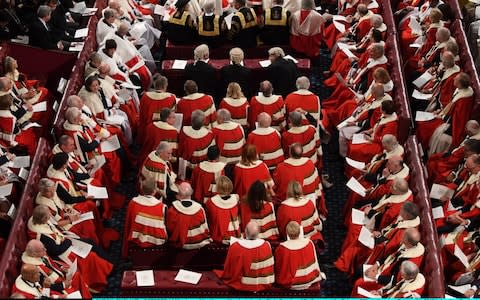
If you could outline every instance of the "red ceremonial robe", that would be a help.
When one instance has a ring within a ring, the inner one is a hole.
[[[184,126],[180,132],[179,137],[178,156],[186,160],[187,162],[187,166],[193,169],[195,165],[203,161],[207,160],[207,152],[209,147],[215,145],[215,141],[213,133],[205,127],[203,127],[198,130],[193,129],[191,126]]]
[[[291,18],[290,37],[290,46],[296,51],[312,58],[317,57],[320,53],[320,48],[323,37],[324,19],[321,14],[313,10],[300,10],[292,14]]]
[[[212,131],[216,144],[220,150],[220,161],[221,161],[227,164],[235,164],[240,161],[242,153],[242,149],[245,143],[245,137],[244,132],[242,126],[238,123],[233,121],[228,121],[221,124],[215,123],[214,128],[213,126]]]
[[[216,180],[222,175],[224,175],[224,169],[226,164],[222,162],[210,161],[201,162],[193,169],[191,181],[192,187],[194,191],[193,197],[197,202],[202,203],[209,198],[216,194]]]
[[[316,207],[313,201],[303,197],[298,199],[288,198],[281,203],[277,211],[277,223],[281,236],[285,239],[287,238],[286,227],[290,221],[296,221],[303,229],[304,237],[314,241],[323,239],[321,232],[322,228],[322,223],[318,215]]]
[[[257,122],[257,118],[260,113],[265,112],[269,114],[272,118],[272,122],[271,126],[279,131],[286,127],[285,116],[285,108],[283,99],[281,95],[273,95],[266,97],[262,95],[253,96],[250,101],[250,109],[248,119],[249,124],[252,129],[256,127],[254,122]]]
[[[233,121],[243,126],[248,126],[247,119],[248,113],[250,105],[245,97],[242,97],[238,99],[234,99],[229,97],[225,97],[219,104],[219,109],[227,109],[231,114],[232,121]]]
[[[176,128],[169,124],[165,122],[161,121],[158,121],[148,124],[145,132],[148,133],[148,138],[145,139],[142,146],[138,161],[143,162],[150,152],[155,150],[161,142],[167,142],[172,149],[172,162],[175,162],[177,160],[178,150],[178,132]]]
[[[256,180],[263,182],[266,186],[271,188],[274,184],[272,179],[268,167],[261,160],[257,160],[248,166],[238,163],[234,166],[234,191],[241,197],[247,194],[250,187]]]
[[[272,241],[273,240],[277,240],[279,236],[279,232],[277,227],[274,206],[272,202],[268,202],[264,201],[263,206],[259,212],[252,212],[247,202],[242,202],[240,205],[240,210],[241,220],[240,224],[243,232],[247,224],[251,221],[255,221],[260,227],[260,231],[259,238],[260,238]]]
[[[241,238],[241,233],[239,211],[239,197],[235,193],[227,196],[215,195],[206,201],[205,206],[212,240],[217,243],[230,244],[230,237]]]
[[[283,162],[284,158],[284,154],[281,143],[281,137],[279,132],[272,127],[262,128],[260,127],[249,133],[247,141],[248,145],[249,144],[255,145],[259,158],[271,169],[276,167],[279,163]]]
[[[145,133],[150,131],[145,131],[148,125],[155,121],[160,121],[160,113],[163,108],[168,108],[175,109],[176,105],[176,99],[175,95],[167,92],[155,91],[149,91],[144,93],[140,101],[139,121],[137,141],[141,144],[144,143]],[[153,135],[149,135],[149,139],[150,137]]]
[[[282,142],[283,150],[286,156],[288,156],[290,146],[295,143],[302,145],[303,151],[303,157],[309,158],[315,165],[318,160],[318,156],[322,156],[320,139],[316,128],[311,125],[303,125],[298,127],[293,127],[286,131],[282,135]]]
[[[196,93],[189,95],[185,96],[178,101],[177,106],[177,112],[183,114],[183,126],[191,126],[191,116],[192,112],[196,110],[202,110],[205,114],[205,126],[210,127],[216,119],[216,112],[213,100],[211,96],[200,93]]]

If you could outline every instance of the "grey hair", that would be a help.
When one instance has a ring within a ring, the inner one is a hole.
[[[285,55],[285,53],[283,49],[279,47],[273,47],[268,50],[268,54],[271,55],[275,56],[277,58],[283,58]]]
[[[37,10],[37,15],[39,18],[43,18],[51,14],[52,10],[49,6],[45,5],[40,5]]]
[[[297,77],[296,84],[297,89],[304,89],[308,90],[310,86],[310,82],[308,78],[306,76],[302,76],[298,78]]]
[[[297,111],[294,111],[289,114],[289,119],[293,126],[300,126],[302,122],[302,115],[301,113]]]
[[[404,275],[405,275],[405,279],[408,280],[415,279],[418,274],[419,274],[419,270],[418,266],[414,263],[408,260],[401,263],[401,269]]]
[[[104,10],[103,15],[104,19],[107,19],[113,16],[115,16],[115,11],[112,9],[108,8]]]
[[[75,102],[78,101],[83,101],[83,99],[76,95],[72,95],[68,96],[66,100],[67,100],[67,106],[70,107],[76,107]]]
[[[315,2],[312,0],[301,0],[301,7],[302,9],[311,10],[315,9]]]
[[[39,180],[38,185],[38,189],[40,193],[44,193],[47,189],[53,187],[55,184],[51,179],[47,178],[43,178]]]
[[[226,109],[219,109],[217,112],[217,117],[219,117],[223,119],[223,121],[230,121],[231,119],[231,113]]]
[[[59,138],[58,143],[60,145],[65,145],[72,137],[68,135],[63,135]]]
[[[202,127],[204,125],[205,119],[205,114],[203,111],[199,110],[196,110],[192,112],[191,117],[191,122],[192,126],[194,129],[198,129]]]
[[[210,13],[214,12],[215,8],[215,4],[212,0],[208,1],[204,4],[203,9],[206,13]]]
[[[156,149],[157,154],[158,153],[162,153],[170,149],[171,148],[169,144],[167,143],[169,142],[165,142],[164,141],[160,142]]]
[[[244,53],[242,49],[237,47],[233,48],[229,51],[230,60],[233,61],[231,62],[237,65],[241,63],[243,61],[244,57]]]
[[[81,111],[78,108],[74,107],[70,107],[66,110],[65,114],[65,118],[70,122],[71,122],[80,115],[81,115]]]
[[[209,56],[209,49],[207,45],[205,44],[201,44],[194,49],[194,60],[196,60],[207,59]]]

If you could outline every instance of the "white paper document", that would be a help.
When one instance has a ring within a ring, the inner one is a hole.
[[[431,98],[432,98],[433,95],[431,94],[425,94],[421,92],[416,89],[415,89],[413,93],[412,92],[412,97],[416,99],[423,100],[427,100]]]
[[[99,9],[94,7],[92,8],[88,8],[88,7],[83,11],[82,16],[91,16],[95,14],[98,10]]]
[[[16,208],[14,204],[12,203],[10,206],[9,211],[8,209],[7,214],[10,218],[14,219],[16,211]]]
[[[174,126],[177,130],[177,132],[181,132],[180,131],[182,127],[183,121],[183,114],[181,113],[175,113],[175,122]]]
[[[409,26],[411,29],[413,34],[417,35],[422,35],[422,29],[420,24],[416,18],[415,16],[411,16],[409,24]]]
[[[349,117],[341,122],[341,123],[337,125],[337,129],[339,130],[347,126],[349,122],[355,122],[355,118],[352,116]]]
[[[104,155],[101,155],[97,156],[93,159],[88,162],[94,166],[87,172],[92,176],[98,170],[106,163],[106,160]]]
[[[68,279],[72,279],[75,274],[76,273],[78,268],[78,263],[76,258],[74,261],[69,267],[65,277]]]
[[[362,226],[362,228],[358,238],[358,241],[367,247],[371,249],[373,249],[375,245],[374,237],[373,236],[369,229],[368,229],[364,226]]]
[[[422,47],[422,44],[417,43],[413,43],[409,45],[409,47],[414,48],[418,48]]]
[[[33,112],[42,112],[47,110],[47,103],[46,101],[42,101],[42,102],[37,103],[32,106]]]
[[[28,156],[16,156],[9,164],[10,167],[15,168],[25,168],[30,166],[30,157]]]
[[[351,177],[347,183],[346,186],[359,195],[363,197],[366,195],[366,189],[358,182],[356,178],[352,177]]]
[[[86,8],[86,3],[83,1],[79,2],[77,2],[75,3],[73,8],[70,8],[70,11],[76,13],[83,13],[87,7]]]
[[[75,31],[74,38],[83,38],[88,36],[88,28],[80,28],[82,29],[78,29]]]
[[[358,294],[368,298],[381,298],[381,296],[372,294],[372,293],[364,289],[359,286],[357,292]]]
[[[121,87],[128,89],[133,89],[135,90],[140,88],[141,87],[132,84],[128,82],[123,82],[119,85],[121,85]]]
[[[100,147],[103,153],[104,152],[112,152],[120,148],[120,143],[118,139],[117,135],[112,135],[106,140],[102,142],[101,141]]]
[[[434,219],[439,219],[444,217],[444,215],[443,206],[437,206],[439,207],[432,208],[432,214]]]
[[[119,115],[111,115],[106,117],[105,123],[112,125],[120,125],[125,122],[125,118],[123,116]]]
[[[154,10],[154,14],[158,15],[163,16],[166,14],[166,10],[165,7],[157,4],[156,6],[155,4]]]
[[[232,21],[232,19],[234,15],[234,13],[232,13],[224,17],[224,19],[226,23],[226,25],[229,31],[231,29]]]
[[[108,193],[106,188],[104,187],[97,187],[92,185],[88,185],[87,188],[88,197],[89,196],[93,196],[94,199],[107,199],[108,197]]]
[[[76,239],[71,239],[72,243],[72,252],[73,252],[77,255],[83,258],[86,258],[90,252],[92,248],[92,245]]]
[[[19,171],[19,172],[18,176],[26,181],[28,177],[29,173],[29,171],[24,168],[21,168]]]
[[[455,244],[454,247],[454,254],[467,269],[470,267],[470,264],[467,257],[457,244]]]
[[[333,24],[335,27],[340,33],[344,33],[345,31],[345,25],[342,23],[338,22],[334,20],[333,23]]]
[[[425,72],[419,77],[415,80],[414,79],[413,84],[418,88],[422,88],[425,84],[426,83],[431,80],[432,77],[433,79],[433,75],[431,74],[427,71],[428,72]]]
[[[89,220],[93,220],[94,218],[93,212],[91,210],[90,212],[81,214],[79,219],[71,223],[73,224],[71,225],[75,225],[84,221]]]
[[[445,186],[438,184],[433,184],[430,193],[430,198],[437,199],[439,199],[443,197],[444,196],[448,197],[448,199],[451,199],[455,191]]]
[[[464,285],[458,286],[450,285],[447,286],[454,290],[462,294],[463,294],[467,291],[472,288],[472,285],[470,284],[466,284]]]
[[[131,36],[138,40],[141,39],[142,36],[147,30],[146,26],[144,22],[138,22],[133,25],[129,32],[130,32]]]
[[[284,55],[284,59],[288,59],[292,61],[296,64],[298,63],[298,60],[294,58],[290,55],[286,55],[285,57]]]
[[[476,19],[480,19],[480,6],[476,6],[475,9],[475,17]]]
[[[62,77],[62,79],[61,77],[58,85],[57,90],[60,94],[63,94],[65,90],[66,86],[68,82],[68,80],[66,80],[66,79]],[[57,103],[56,101],[55,103]]]
[[[25,126],[21,129],[26,130],[33,127],[41,127],[41,125],[35,122],[29,122],[29,123],[25,125]]]
[[[434,119],[435,117],[434,113],[422,111],[418,111],[416,112],[415,121],[429,121]]]
[[[174,62],[171,68],[173,69],[184,70],[187,64],[187,60],[174,60]]]
[[[146,270],[142,271],[137,271],[135,272],[137,285],[138,287],[149,286],[153,286],[155,285],[154,274],[153,270]]]
[[[366,139],[364,134],[362,133],[356,133],[358,134],[354,134],[352,138],[352,144],[362,144],[370,142]]]
[[[338,21],[346,21],[346,17],[341,15],[333,15],[332,18],[333,16],[333,20]]]
[[[72,293],[68,294],[66,298],[69,299],[83,299],[82,295],[81,295],[80,291],[76,290],[78,291],[76,291]]]
[[[352,223],[356,225],[364,225],[365,218],[365,214],[363,211],[353,208],[352,209],[351,217],[352,219]]]
[[[198,283],[201,278],[202,274],[200,273],[189,271],[182,269],[180,269],[175,278],[176,281],[178,281],[193,284],[198,284]]]
[[[0,188],[0,197],[6,197],[10,195],[12,191],[13,185],[12,183],[7,183],[9,184],[1,185]]]
[[[363,170],[365,167],[365,163],[363,162],[357,161],[350,158],[346,157],[346,160],[347,164],[354,168],[358,170]]]
[[[68,50],[68,51],[73,52],[79,52],[83,50],[84,44],[83,42],[75,42],[71,43],[71,44]]]
[[[262,60],[264,61],[259,61],[259,63],[262,67],[266,68],[267,67],[271,64],[271,61],[269,60]]]

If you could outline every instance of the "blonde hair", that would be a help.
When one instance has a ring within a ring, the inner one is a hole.
[[[287,192],[287,198],[291,198],[298,199],[302,197],[303,195],[302,187],[298,181],[295,181],[293,180],[288,183]]]
[[[220,195],[230,195],[233,190],[233,184],[231,180],[227,177],[222,175],[223,176],[218,177],[216,181],[216,185],[217,193]]]
[[[244,95],[239,84],[235,82],[230,82],[227,88],[227,92],[226,96],[233,99],[239,99],[244,97]]]

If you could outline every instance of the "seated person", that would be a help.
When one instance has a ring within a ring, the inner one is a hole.
[[[252,97],[250,101],[250,108],[248,120],[249,120],[249,125],[251,129],[256,128],[255,123],[260,113],[264,112],[270,115],[272,119],[272,127],[280,132],[286,128],[285,113],[285,107],[282,95],[277,95],[273,94],[273,88],[272,84],[268,81],[264,81],[260,83],[260,88],[259,95]]]
[[[229,84],[233,82],[239,84],[243,93],[249,100],[252,95],[251,94],[250,82],[251,76],[251,70],[244,66],[244,53],[242,49],[238,48],[232,48],[229,52],[230,60],[230,64],[222,67],[220,71],[220,75],[222,83],[220,90],[219,95],[221,95],[226,91]]]
[[[252,48],[257,46],[257,34],[258,32],[257,17],[253,8],[246,6],[246,0],[234,0],[233,5],[236,10],[235,14],[232,18],[231,25],[230,34],[234,46],[244,49],[248,48]]]
[[[216,187],[216,183],[217,179],[225,173],[224,169],[226,165],[225,163],[220,161],[220,149],[215,145],[208,147],[207,152],[207,160],[201,162],[193,169],[192,174],[191,180],[194,191],[194,198],[197,202],[202,203],[211,197],[215,195],[218,191]]]
[[[307,289],[314,284],[326,278],[324,273],[320,271],[314,243],[310,240],[302,236],[301,226],[295,221],[290,221],[286,226],[286,232],[288,237],[287,241],[281,243],[275,250],[275,282],[285,288],[296,290],[302,290]]]
[[[67,51],[70,45],[69,43],[58,39],[55,36],[53,32],[47,23],[51,20],[52,9],[46,5],[39,5],[37,12],[37,16],[30,25],[29,36],[29,43],[31,46],[38,47],[43,49],[52,50],[62,50]]]
[[[211,239],[204,208],[198,203],[190,199],[193,193],[192,188],[188,182],[183,182],[178,187],[177,200],[172,203],[167,213],[167,226],[169,241],[175,248],[190,250],[199,249],[211,243],[213,239]]]
[[[218,47],[224,43],[228,29],[225,21],[222,15],[215,15],[215,1],[210,0],[205,2],[203,6],[203,14],[197,17],[196,21],[197,25],[197,31],[199,43],[203,43],[208,45],[213,48]]]
[[[210,95],[215,98],[216,92],[216,88],[215,84],[217,75],[216,71],[209,63],[209,49],[207,45],[203,44],[198,46],[194,49],[194,62],[189,64],[185,68],[185,79],[194,81],[198,87],[198,92]]]
[[[186,44],[190,44],[196,41],[197,33],[195,27],[195,16],[192,16],[189,12],[190,5],[188,0],[175,1],[175,6],[176,8],[173,14],[168,21],[167,27],[168,37],[169,42],[177,45]]]
[[[271,45],[286,45],[289,43],[290,31],[291,15],[290,11],[283,7],[283,0],[272,0],[272,7],[264,9],[261,21],[260,38],[264,44]]]
[[[323,34],[325,20],[322,15],[315,10],[315,2],[312,0],[301,0],[301,9],[292,14],[291,20],[290,37],[290,46],[296,51],[304,54],[312,58],[316,58],[320,53],[320,46]]]
[[[221,107],[217,112],[217,119],[212,129],[212,132],[215,139],[215,144],[220,148],[220,161],[232,166],[239,162],[241,157],[242,148],[245,143],[245,134],[241,125],[233,119],[229,110]],[[245,120],[246,122],[246,115]]]
[[[256,292],[269,289],[275,280],[274,267],[274,260],[270,243],[258,237],[260,230],[259,226],[255,221],[251,221],[246,225],[245,232],[245,239],[234,239],[231,244],[228,251],[224,266],[224,270],[214,270],[217,276],[227,285],[237,290]]]
[[[199,88],[194,80],[187,80],[184,85],[184,89],[186,95],[179,100],[177,104],[177,112],[183,114],[183,119],[182,126],[187,126],[191,124],[191,118],[193,111],[200,110],[204,112],[205,116],[204,125],[210,129],[216,118],[216,111],[214,103],[213,98],[209,95],[199,92]],[[211,81],[211,77],[206,77],[210,78]]]
[[[141,186],[142,194],[132,199],[128,206],[125,221],[125,231],[122,252],[123,257],[127,256],[129,244],[133,244],[141,248],[147,248],[162,245],[167,241],[167,232],[165,222],[167,207],[161,200],[155,197],[157,186],[155,179],[147,179],[141,182]]]

